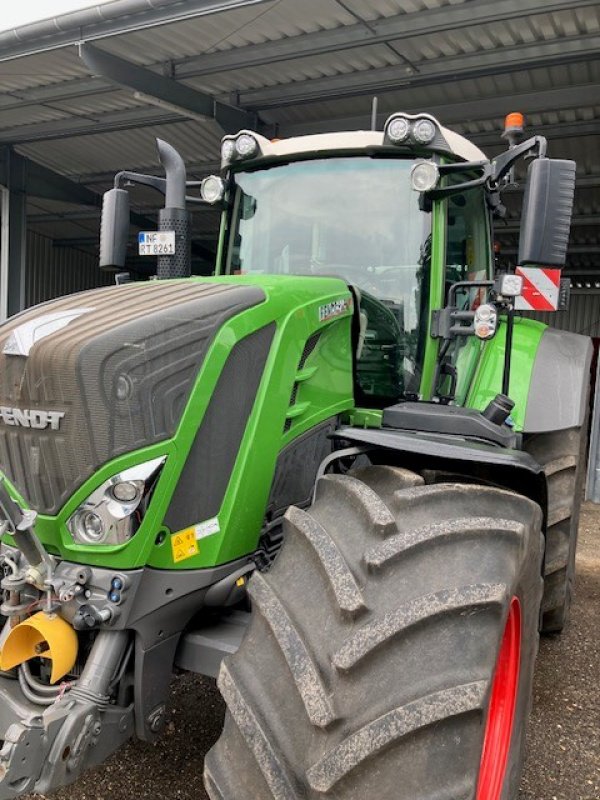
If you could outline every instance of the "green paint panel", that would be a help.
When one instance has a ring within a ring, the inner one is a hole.
[[[515,404],[512,414],[515,430],[522,431],[524,424],[533,368],[539,344],[546,326],[533,320],[522,318],[515,318],[511,364],[510,388],[509,395]],[[484,345],[482,357],[465,404],[469,407],[482,411],[496,395],[501,392],[505,350],[506,324],[501,324],[497,335]]]

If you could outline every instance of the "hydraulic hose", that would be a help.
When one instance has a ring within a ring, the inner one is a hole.
[[[18,679],[21,690],[25,698],[30,702],[39,705],[48,706],[53,705],[59,694],[54,694],[53,696],[36,694],[30,687],[24,674],[23,669],[23,665],[21,665],[18,670]]]

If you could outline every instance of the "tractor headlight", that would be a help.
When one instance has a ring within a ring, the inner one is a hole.
[[[77,523],[82,535],[81,538],[89,542],[97,542],[103,540],[105,533],[105,526],[100,516],[94,512],[90,511],[83,511]]]
[[[121,544],[129,540],[137,531],[142,521],[155,484],[166,458],[160,457],[123,471],[106,481],[91,494],[87,499],[69,518],[67,526],[75,542],[79,544],[94,545],[110,545]]]
[[[439,170],[437,164],[431,161],[419,161],[411,168],[411,183],[413,190],[420,192],[426,192],[432,190],[437,185],[439,178]]]

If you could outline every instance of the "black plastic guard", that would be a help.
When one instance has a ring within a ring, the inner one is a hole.
[[[464,407],[423,402],[402,402],[384,409],[382,421],[384,427],[406,431],[414,431],[481,439],[488,442],[510,448],[517,444],[517,436],[508,426],[495,424],[489,420],[479,411]]]
[[[542,467],[529,454],[522,451],[469,440],[453,435],[383,429],[346,427],[337,430],[333,436],[337,441],[373,446],[368,455],[373,463],[391,463],[418,471],[425,470],[440,470],[459,476],[476,478],[480,482],[508,489],[528,497],[540,505],[544,514],[544,525],[547,511],[547,494],[546,479]]]

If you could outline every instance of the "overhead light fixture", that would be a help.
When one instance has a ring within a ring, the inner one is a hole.
[[[197,113],[178,105],[148,94],[136,91],[133,95],[135,99],[139,101],[179,115],[203,123],[214,121],[213,117]]]

